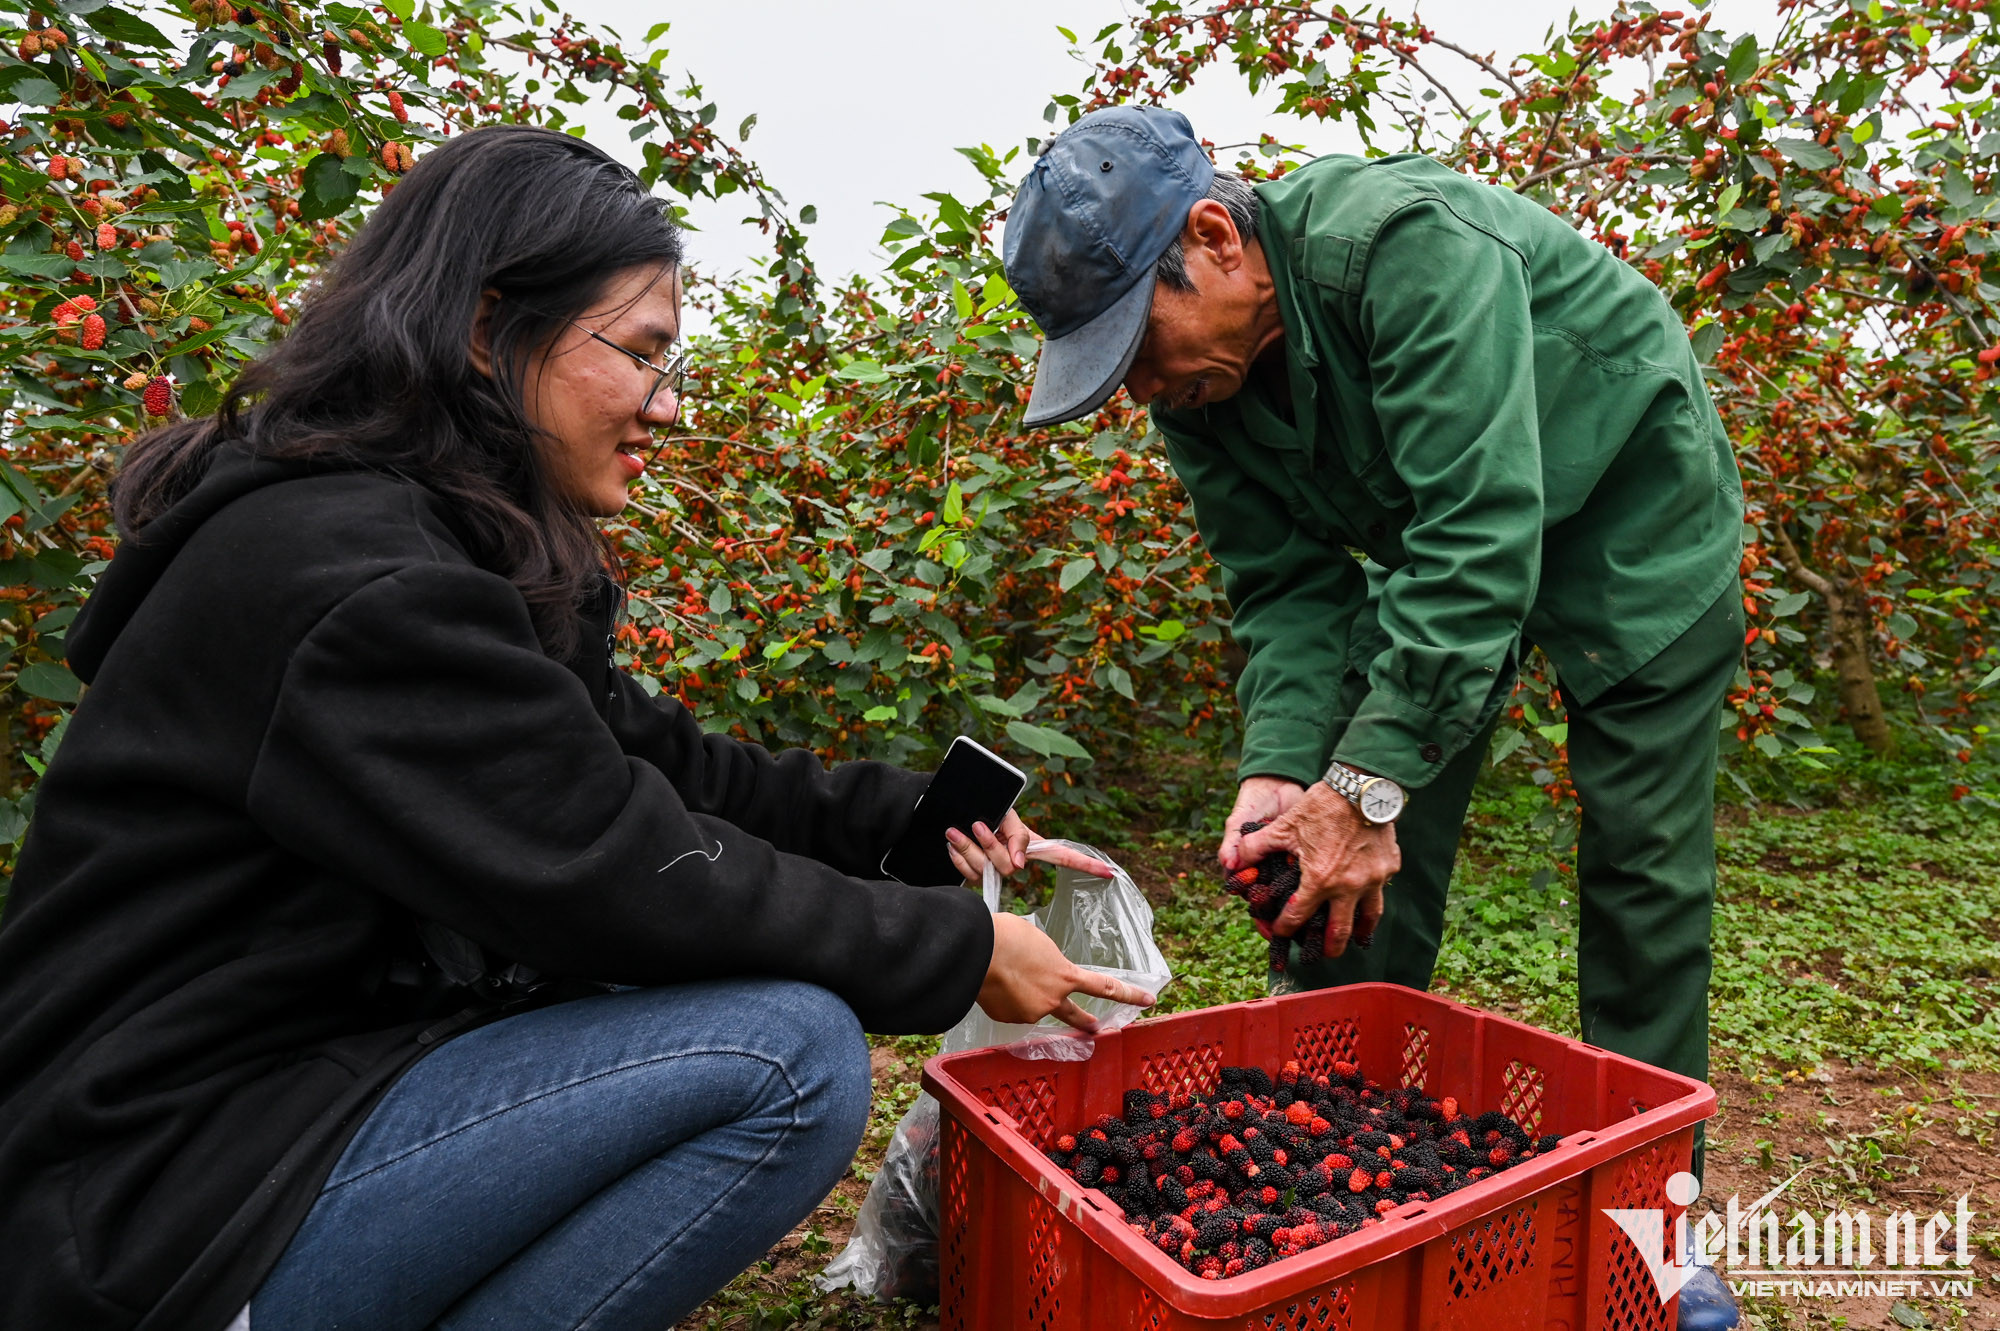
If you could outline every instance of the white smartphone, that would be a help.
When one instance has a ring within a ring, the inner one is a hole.
[[[949,858],[946,828],[956,828],[970,837],[974,821],[996,830],[1025,787],[1027,775],[967,736],[956,737],[914,810],[908,829],[883,858],[880,871],[886,876],[911,885],[950,885],[962,878]]]

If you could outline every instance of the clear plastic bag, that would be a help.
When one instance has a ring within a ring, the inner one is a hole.
[[[877,1299],[904,1298],[926,1305],[936,1302],[938,1283],[937,1146],[940,1107],[930,1095],[921,1093],[898,1127],[860,1211],[852,1238],[816,1280],[824,1291],[847,1287]],[[1030,917],[1071,959],[1089,970],[1109,974],[1158,996],[1172,975],[1154,940],[1151,906],[1124,870],[1100,851],[1070,841],[1031,845],[1030,850],[1054,843],[1080,850],[1117,871],[1106,880],[1061,867],[1050,903]],[[995,1022],[976,1006],[942,1038],[942,1053],[1002,1045],[1021,1058],[1083,1061],[1094,1052],[1095,1040],[1051,1017],[1034,1026]],[[1098,1019],[1100,1031],[1117,1029],[1141,1014],[1138,1007],[1098,997],[1078,996],[1076,1002]],[[1000,879],[989,867],[982,885],[989,910],[1000,908]]]

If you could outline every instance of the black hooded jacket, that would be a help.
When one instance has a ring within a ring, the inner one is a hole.
[[[71,666],[90,685],[43,783],[0,931],[0,1323],[6,1331],[209,1331],[229,1323],[284,1249],[346,1141],[383,1090],[423,1052],[466,1023],[462,990],[443,1006],[419,928],[472,940],[493,968],[511,962],[545,975],[633,985],[762,974],[818,982],[847,1000],[870,1030],[941,1031],[971,1006],[992,951],[991,923],[976,893],[868,881],[923,788],[925,777],[865,761],[828,771],[813,757],[704,734],[680,704],[650,697],[608,659],[609,603],[598,611],[583,661],[567,666],[544,655],[517,590],[470,559],[436,497],[420,486],[364,472],[310,472],[227,448],[192,494],[118,551],[68,638]]]

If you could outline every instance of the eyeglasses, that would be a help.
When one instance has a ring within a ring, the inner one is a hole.
[[[651,372],[654,377],[638,410],[643,416],[662,387],[670,386],[677,406],[682,401],[688,358],[686,352],[676,352],[663,363],[655,363],[572,319],[570,322],[594,339],[630,358]]]

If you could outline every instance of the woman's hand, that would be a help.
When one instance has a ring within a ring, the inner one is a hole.
[[[1152,1005],[1156,996],[1113,977],[1086,970],[1067,959],[1052,940],[1027,918],[1001,911],[993,916],[994,948],[988,971],[976,1002],[995,1021],[1016,1024],[1032,1024],[1051,1014],[1084,1033],[1094,1033],[1098,1023],[1069,996],[1082,993],[1142,1007]]]
[[[1030,859],[1076,869],[1100,878],[1113,878],[1116,872],[1101,860],[1067,846],[1045,843],[1030,853],[1030,845],[1039,839],[1011,809],[1003,820],[997,834],[983,823],[973,823],[972,837],[957,828],[947,829],[948,852],[953,863],[968,883],[976,885],[982,883],[984,867],[989,863],[1004,877],[1023,868]]]

